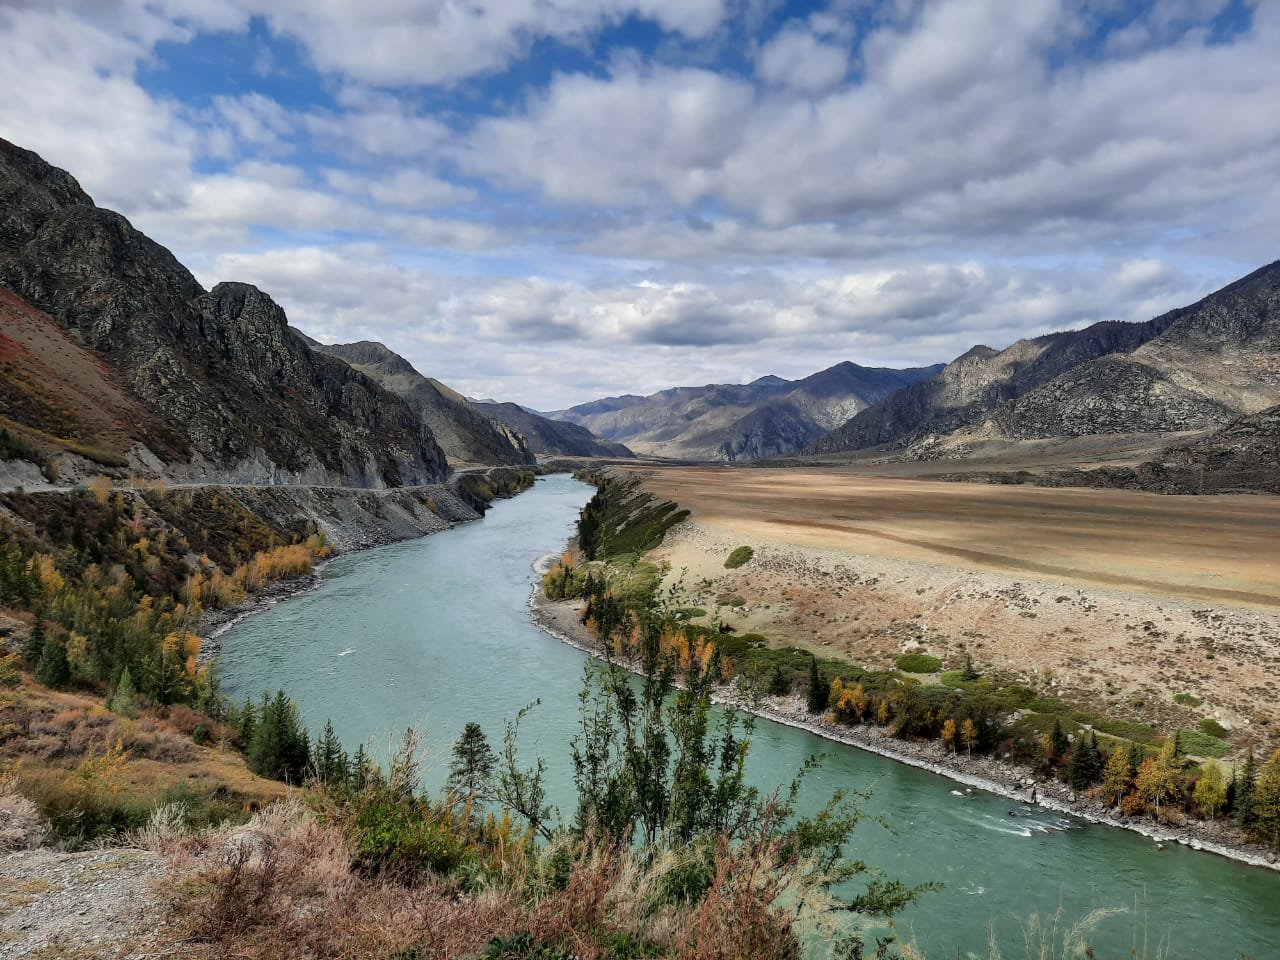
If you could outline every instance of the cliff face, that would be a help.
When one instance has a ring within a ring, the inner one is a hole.
[[[312,349],[328,356],[335,357],[371,377],[387,389],[403,397],[434,435],[451,462],[457,465],[520,465],[533,463],[535,458],[523,436],[500,422],[477,411],[465,399],[442,383],[423,376],[405,359],[380,343],[368,341],[349,344],[322,345],[311,341]]]
[[[71,177],[31,153],[0,140],[0,284],[58,322],[107,365],[116,381],[177,439],[172,450],[149,450],[165,459],[168,474],[178,479],[295,482],[382,487],[435,481],[448,473],[444,455],[430,432],[405,402],[344,363],[315,354],[290,332],[283,311],[263,292],[245,284],[223,283],[207,293],[169,252],[136,230],[121,215],[97,208]]]
[[[929,380],[893,394],[860,413],[809,448],[812,452],[826,453],[884,447],[895,449],[962,430],[982,430],[1013,439],[1209,429],[1280,400],[1280,264],[1272,264],[1190,306],[1140,324],[1100,323],[1081,331],[1063,332],[1017,343],[1002,352],[977,346]]]
[[[682,458],[732,461],[761,459],[789,454],[801,449],[870,404],[936,373],[937,367],[904,369],[868,368],[845,362],[797,381],[768,376],[747,384],[724,384],[674,388],[646,397],[632,396],[608,398],[560,411],[556,417],[581,425],[608,439],[622,442],[642,453]]]

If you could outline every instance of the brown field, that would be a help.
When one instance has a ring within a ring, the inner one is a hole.
[[[1117,714],[1174,724],[1210,714],[1238,727],[1280,720],[1280,497],[1172,497],[1125,491],[983,485],[866,475],[855,468],[773,469],[645,467],[645,488],[692,511],[691,522],[673,532],[658,554],[686,584],[712,581],[701,599],[747,601],[722,611],[730,622],[779,640],[870,663],[889,663],[903,650],[926,649],[956,666],[966,651],[982,664],[1041,681],[1063,695],[1098,705],[1099,697]],[[737,571],[722,569],[727,551],[740,544],[755,547],[757,559]],[[1171,699],[1184,690],[1204,699],[1205,707],[1190,713]]]

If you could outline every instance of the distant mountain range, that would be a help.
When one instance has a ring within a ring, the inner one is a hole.
[[[1002,351],[976,346],[929,379],[885,397],[809,447],[811,454],[874,450],[905,459],[962,459],[976,445],[988,440],[1019,441],[1098,435],[1155,434],[1213,430],[1280,403],[1280,265],[1277,261],[1195,303],[1143,323],[1103,322],[1083,329],[1021,341]]]
[[[604,439],[623,443],[639,454],[683,459],[737,461],[762,459],[790,454],[821,438],[857,412],[903,388],[934,375],[942,366],[904,369],[868,368],[847,361],[794,382],[770,375],[742,385],[726,384],[674,388],[648,396],[630,395],[601,399],[547,415],[585,427]]]
[[[580,425],[543,416],[517,404],[482,401],[471,404],[476,410],[504,424],[524,437],[530,450],[537,456],[597,457],[610,458],[631,458],[636,455],[625,445],[604,440]]]

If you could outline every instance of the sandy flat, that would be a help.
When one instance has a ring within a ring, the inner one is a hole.
[[[706,606],[742,630],[758,630],[778,641],[886,665],[904,650],[927,649],[955,666],[967,651],[981,666],[1001,670],[1114,714],[1172,724],[1210,714],[1268,740],[1263,722],[1280,721],[1280,497],[1171,497],[1122,491],[995,486],[865,476],[849,470],[682,468],[645,469],[645,487],[693,512],[690,522],[675,530],[659,552],[697,605]],[[755,547],[756,560],[735,572],[722,568],[727,552],[741,543]],[[1196,711],[1172,703],[1176,692],[1192,692],[1206,703]]]

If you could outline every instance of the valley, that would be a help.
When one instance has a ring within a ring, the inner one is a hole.
[[[955,670],[967,653],[982,670],[996,670],[1014,680],[1046,684],[1063,698],[1115,716],[1170,726],[1211,715],[1236,731],[1238,743],[1269,741],[1280,718],[1280,503],[1270,497],[1171,497],[1135,492],[956,483],[869,475],[853,469],[669,468],[631,468],[649,492],[692,511],[653,554],[692,595],[688,601],[741,633],[760,632],[775,642],[887,668],[906,651],[928,652]],[[736,570],[724,570],[724,558],[738,545],[751,545],[756,557]],[[1173,701],[1177,693],[1189,693],[1205,705],[1194,711]]]

